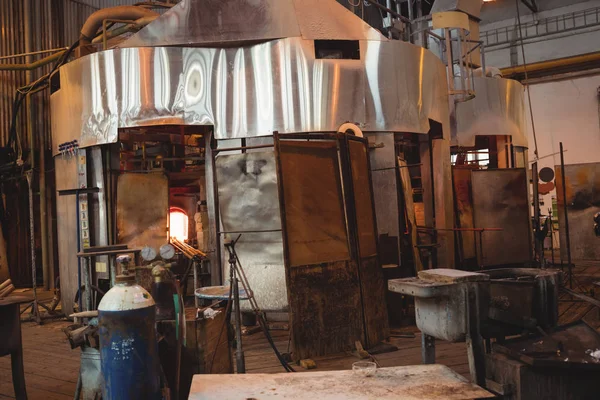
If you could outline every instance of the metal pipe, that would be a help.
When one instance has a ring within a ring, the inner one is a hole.
[[[364,0],[366,1],[377,8],[388,13],[390,15],[406,23],[410,24],[411,21],[405,17],[389,8],[382,5],[375,0]]]
[[[26,174],[29,191],[28,193],[29,205],[30,245],[31,249],[31,260],[32,282],[32,290],[34,298],[33,302],[31,303],[32,311],[31,309],[32,315],[38,325],[41,323],[41,318],[39,312],[37,294],[37,279],[36,260],[35,237],[34,207],[33,204],[33,171],[31,168]]]
[[[60,48],[50,49],[46,50],[34,51],[26,53],[22,53],[11,55],[4,56],[0,57],[0,60],[10,59],[24,57],[35,55],[44,54],[48,53],[63,52],[68,49],[67,47],[64,47]]]
[[[482,42],[480,49],[481,65],[483,72],[483,77],[487,77],[486,67],[485,54],[485,47]]]
[[[93,13],[86,21],[81,30],[79,42],[80,46],[82,46],[90,44],[101,26],[103,21],[107,19],[116,19],[137,20],[143,17],[155,16],[159,16],[159,14],[146,8],[137,6],[118,6],[101,9]]]
[[[533,208],[534,207],[533,215],[534,227],[535,231],[534,242],[534,248],[535,256],[538,260],[539,264],[537,265],[541,268],[544,268],[543,261],[543,239],[540,240],[538,236],[539,232],[541,229],[540,223],[541,213],[539,202],[539,190],[538,163],[534,162],[531,167],[532,173]]]
[[[568,263],[569,283],[569,287],[572,288],[572,270],[570,236],[568,215],[567,204],[566,181],[563,144],[564,143],[560,142],[560,149],[561,171],[563,202],[565,222],[565,233],[566,239],[567,259]]]
[[[513,75],[524,73],[526,69],[528,73],[550,70],[556,68],[562,68],[584,63],[590,63],[600,61],[600,51],[599,53],[595,53],[559,59],[558,60],[546,61],[513,67],[501,68],[500,70],[505,77],[509,77]]]
[[[229,284],[233,285],[234,305],[235,308],[234,313],[236,337],[236,370],[237,374],[246,372],[245,367],[245,362],[242,344],[241,327],[241,318],[240,301],[238,279],[235,273],[235,269],[234,265],[229,265],[233,272],[233,281]]]
[[[133,21],[128,20],[106,19],[103,22],[103,33],[92,40],[92,44],[103,42],[105,50],[107,47],[107,41],[111,39],[119,36],[125,33],[132,32],[136,32],[155,20],[159,16],[146,16]],[[118,22],[126,24],[110,31],[107,31],[106,26],[106,22]]]
[[[213,153],[215,154],[220,152],[233,151],[237,151],[251,149],[274,148],[273,147],[275,146],[272,144],[268,144],[264,145],[246,146],[245,146],[226,148],[219,148],[213,149]]]
[[[64,50],[33,62],[27,62],[23,64],[0,64],[0,71],[18,70],[23,71],[30,71],[38,68],[60,59],[65,52]],[[29,54],[27,57],[28,58],[32,57]],[[30,80],[27,81],[30,82]]]

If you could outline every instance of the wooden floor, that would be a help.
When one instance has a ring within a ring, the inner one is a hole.
[[[390,338],[390,343],[398,347],[398,351],[375,355],[373,357],[380,367],[413,365],[421,363],[421,335],[415,326],[396,330],[392,330],[392,334],[403,333],[414,333],[415,338]],[[274,373],[285,372],[261,332],[244,338],[244,345],[247,373]],[[436,345],[436,359],[438,363],[449,366],[458,373],[467,376],[468,374],[468,365],[466,351],[466,346],[463,342],[454,344],[438,341]],[[351,369],[353,363],[360,360],[351,352],[328,355],[324,357],[313,358],[317,365],[317,371],[340,370]],[[288,331],[271,331],[278,351],[287,352],[289,337]],[[298,366],[293,366],[298,373],[307,371]]]
[[[40,326],[30,322],[23,323],[22,328],[26,382],[29,399],[73,399],[79,367],[79,351],[70,349],[67,339],[61,330],[70,324],[69,320],[47,322]],[[373,356],[381,367],[421,364],[420,334],[414,326],[391,331],[395,334],[409,332],[415,334],[415,338],[401,338],[393,337],[389,340],[400,349],[397,351]],[[248,373],[271,373],[284,372],[261,332],[243,338]],[[562,294],[559,310],[561,324],[584,318],[595,327],[600,327],[600,320],[597,309],[587,303],[576,301]],[[436,346],[437,363],[449,366],[461,375],[468,376],[468,368],[465,343],[452,344],[439,341]],[[577,262],[573,282],[574,290],[590,295],[594,289],[599,289],[592,283],[600,280],[600,262]],[[315,359],[318,371],[348,369],[359,359],[349,353],[341,353]],[[0,400],[4,398],[14,398],[10,368],[10,359],[3,356],[0,360]],[[281,352],[288,352],[289,331],[275,330],[271,331],[277,347]],[[48,302],[51,296],[47,293],[41,296]],[[305,372],[301,367],[294,367],[298,372]]]
[[[568,287],[572,284],[572,290],[600,299],[600,286],[594,285],[594,282],[600,282],[600,262],[594,261],[580,261],[575,263],[576,267],[573,270],[573,280],[569,279],[568,268],[564,268],[563,276],[564,286]],[[583,319],[597,329],[600,328],[600,316],[598,308],[588,303],[581,300],[572,298],[567,294],[561,292],[559,306],[559,324],[565,324]]]

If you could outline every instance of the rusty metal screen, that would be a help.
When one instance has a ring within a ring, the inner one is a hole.
[[[600,239],[594,235],[594,215],[600,211],[600,163],[579,164],[565,165],[566,194],[567,198],[569,225],[569,232],[572,258],[576,260],[595,260],[600,259]],[[555,166],[556,180],[560,243],[561,259],[567,263],[565,224],[563,187],[561,166]]]
[[[117,186],[117,231],[118,243],[128,244],[132,248],[140,248],[144,246],[150,246],[157,249],[167,242],[168,234],[167,230],[169,206],[169,186],[167,177],[161,173],[138,174],[134,173],[127,173],[119,176]]]
[[[287,232],[290,266],[292,267],[347,260],[350,259],[344,211],[343,199],[336,141],[314,141],[310,142],[290,141],[281,141],[280,146],[280,155],[286,218],[285,225]]]
[[[482,254],[479,254],[482,266],[495,266],[511,264],[526,263],[531,260],[531,253],[529,201],[527,187],[528,183],[525,169],[499,169],[495,170],[478,170],[472,172],[472,183],[474,222],[476,228],[501,228],[503,231],[487,231],[482,234]]]

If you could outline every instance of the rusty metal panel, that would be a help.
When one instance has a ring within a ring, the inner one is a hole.
[[[290,266],[294,267],[346,260],[350,259],[338,159],[337,144],[331,141],[297,142],[283,140],[280,144],[281,152],[281,165],[285,207]]]
[[[456,213],[459,228],[474,228],[472,195],[471,180],[471,172],[474,168],[464,167],[453,167],[452,171]],[[457,234],[460,239],[459,248],[462,261],[475,258],[477,256],[476,249],[476,232],[457,232]]]
[[[367,154],[367,148],[365,144],[357,141],[349,141],[349,147],[352,177],[355,201],[359,247],[361,258],[373,256],[377,254],[375,223],[373,205],[373,200],[371,190],[371,182],[369,174]]]
[[[167,242],[168,236],[167,232],[169,205],[169,189],[167,177],[161,173],[138,174],[134,173],[126,173],[118,176],[116,205],[117,211],[117,243],[128,244],[130,248],[140,248],[146,246],[150,246],[157,249]]]
[[[482,237],[483,241],[482,246],[483,254],[479,255],[482,266],[490,266],[523,263],[531,261],[531,246],[529,222],[530,215],[527,188],[528,183],[525,169],[499,169],[495,170],[478,170],[472,172],[472,182],[474,217],[475,228],[502,228],[503,231],[483,232]]]
[[[223,155],[216,158],[216,172],[221,221],[224,232],[244,232],[237,243],[236,250],[256,299],[261,309],[273,311],[286,309],[288,305],[283,254],[280,213],[275,160],[274,153],[270,152],[256,152],[241,154]],[[224,256],[224,280],[229,278],[229,264]],[[239,234],[230,234],[231,238],[236,239]],[[242,307],[250,308],[245,301]],[[272,230],[275,232],[255,232]]]
[[[570,240],[572,260],[600,260],[600,239],[595,236],[593,216],[600,211],[600,163],[577,164],[565,165],[565,173],[568,217],[569,221]],[[562,171],[560,166],[555,166],[558,210],[561,257],[562,261],[567,262],[565,224]]]
[[[377,133],[367,135],[370,144],[383,147],[377,147],[370,149],[369,154],[370,158],[371,172],[374,190],[374,200],[377,226],[379,235],[385,234],[395,237],[399,237],[398,212],[398,204],[397,200],[398,194],[396,171],[395,167],[397,162],[394,146],[394,133]]]
[[[293,340],[293,356],[296,360],[340,352],[353,348],[357,340],[363,342],[364,338],[364,325],[356,261],[339,261],[299,267],[289,268],[290,314],[290,328]]]

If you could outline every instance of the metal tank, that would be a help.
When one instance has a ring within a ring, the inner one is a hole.
[[[160,366],[156,339],[155,320],[155,302],[148,292],[143,288],[135,283],[135,277],[128,275],[119,275],[116,279],[116,285],[106,293],[99,305],[99,331],[101,362],[101,368],[104,379],[103,398],[112,400],[161,399],[160,376]]]

